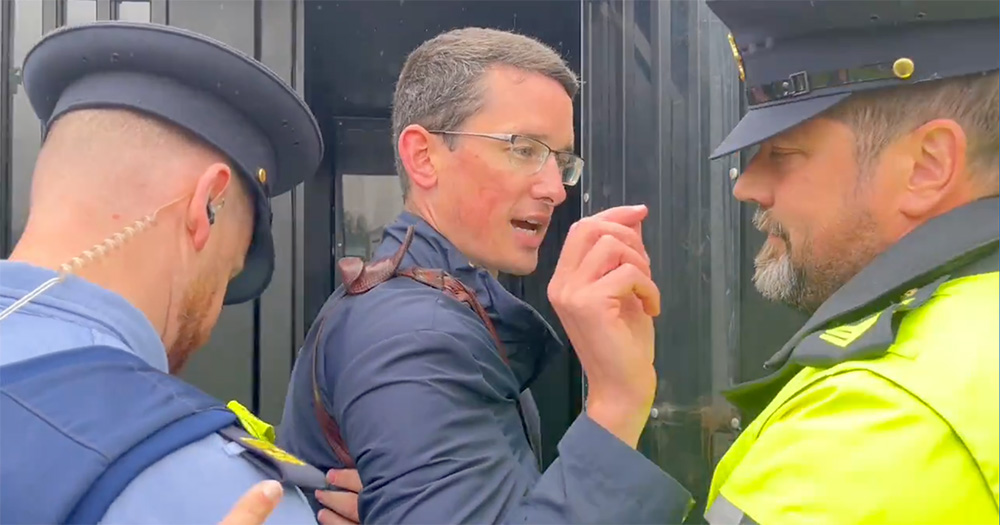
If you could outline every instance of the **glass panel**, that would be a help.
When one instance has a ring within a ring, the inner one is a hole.
[[[13,94],[12,113],[11,220],[11,245],[15,244],[23,231],[27,217],[31,178],[35,160],[40,147],[41,127],[31,107],[20,81],[20,73],[24,58],[29,50],[42,37],[43,19],[43,2],[36,0],[17,0],[14,4],[14,42],[11,62],[17,79],[10,88]]]
[[[68,26],[95,21],[97,18],[97,0],[67,0],[66,5],[66,24]]]
[[[659,381],[654,407],[639,449],[685,485],[699,500],[691,518],[699,522],[715,462],[733,436],[730,426],[733,413],[716,394],[731,384],[736,372],[733,357],[738,340],[739,240],[739,205],[730,195],[729,167],[737,167],[736,157],[709,162],[707,157],[740,117],[739,80],[723,27],[701,0],[671,2],[608,0],[584,3],[584,57],[582,105],[583,153],[588,162],[582,182],[584,216],[621,204],[645,203],[651,212],[643,227],[644,242],[652,259],[652,274],[662,293],[662,312],[656,321],[656,363]]]
[[[126,21],[145,22],[149,22],[151,18],[151,8],[149,0],[115,0],[117,11],[117,19]]]
[[[381,176],[344,174],[342,178],[343,232],[344,243],[342,256],[355,256],[367,260],[372,259],[375,251],[379,244],[385,226],[392,222],[402,210],[402,197],[399,179],[395,174]]]

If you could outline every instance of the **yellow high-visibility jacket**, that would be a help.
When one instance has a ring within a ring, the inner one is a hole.
[[[738,407],[757,415],[717,466],[704,514],[709,523],[963,524],[998,523],[998,460],[1000,425],[1000,286],[997,250],[1000,209],[996,197],[968,205],[938,218],[908,235],[832,296],[768,364],[781,366],[773,375],[741,386],[726,394]]]

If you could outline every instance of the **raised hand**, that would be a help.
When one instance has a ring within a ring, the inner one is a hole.
[[[548,289],[548,296],[577,353],[588,380],[587,412],[590,417],[634,448],[647,419],[656,390],[653,319],[660,311],[660,292],[651,278],[649,259],[642,242],[641,223],[648,213],[646,206],[624,206],[611,209],[581,220],[571,227]]]

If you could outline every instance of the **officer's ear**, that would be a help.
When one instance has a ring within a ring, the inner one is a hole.
[[[908,147],[912,167],[905,182],[906,193],[901,203],[905,214],[916,217],[923,216],[937,209],[942,203],[953,199],[966,189],[962,186],[968,181],[966,176],[967,138],[961,126],[952,119],[934,119],[915,129],[909,134]]]
[[[188,233],[195,251],[201,251],[206,245],[210,235],[213,224],[218,221],[221,204],[227,189],[232,183],[233,174],[231,168],[224,163],[214,163],[206,169],[197,181],[193,193],[186,210],[186,224]]]

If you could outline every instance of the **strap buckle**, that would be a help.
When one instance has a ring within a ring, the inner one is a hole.
[[[804,71],[800,71],[789,76],[788,80],[782,83],[784,90],[783,96],[796,96],[808,93],[812,90],[811,89],[808,74]]]

